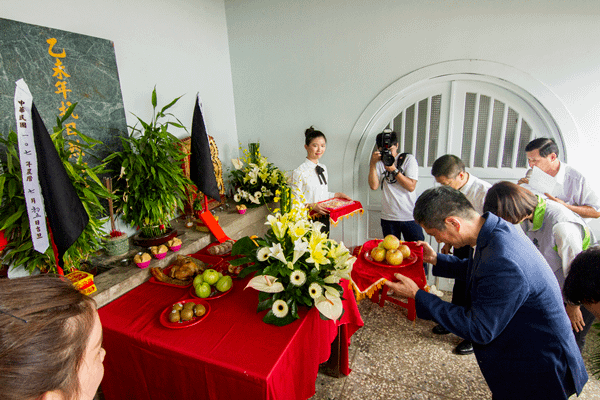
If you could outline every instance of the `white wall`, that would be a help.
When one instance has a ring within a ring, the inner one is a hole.
[[[595,180],[597,191],[600,187],[594,173],[600,147],[600,76],[600,9],[597,0],[574,0],[569,2],[553,0],[460,1],[442,0],[255,0],[251,1],[225,0],[232,66],[238,135],[243,144],[260,139],[262,153],[283,169],[292,170],[306,157],[302,146],[304,129],[313,124],[327,134],[329,148],[323,159],[329,170],[331,190],[351,193],[351,187],[342,187],[342,159],[348,136],[361,113],[384,88],[414,70],[439,62],[458,59],[479,59],[503,63],[527,73],[554,92],[572,115],[580,133],[566,132],[565,139],[570,163]]]
[[[191,126],[195,95],[199,92],[204,104],[204,116],[209,134],[215,138],[220,151],[220,158],[224,161],[238,155],[238,144],[235,119],[230,62],[224,4],[222,0],[198,0],[192,1],[164,0],[106,0],[102,1],[88,0],[71,1],[59,0],[50,1],[34,0],[12,1],[0,0],[1,17],[5,18],[112,40],[114,44],[128,125],[136,123],[132,112],[146,120],[150,119],[152,110],[150,99],[152,89],[156,84],[159,106],[163,106],[180,95],[184,95],[171,110],[189,130]],[[184,131],[174,132],[179,137],[188,136]]]

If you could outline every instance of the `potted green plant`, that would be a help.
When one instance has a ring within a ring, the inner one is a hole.
[[[104,160],[119,169],[121,173],[114,182],[115,203],[116,209],[126,223],[139,227],[140,232],[134,236],[134,241],[143,246],[160,244],[171,239],[177,233],[170,226],[170,221],[174,218],[178,209],[183,209],[183,202],[186,198],[186,189],[191,182],[185,175],[181,167],[185,154],[178,145],[179,139],[168,131],[173,127],[182,128],[187,131],[181,122],[171,114],[167,112],[181,97],[175,99],[157,111],[157,99],[156,88],[153,89],[151,100],[153,111],[151,122],[147,122],[135,115],[139,123],[129,127],[131,131],[130,136],[121,138],[123,150],[110,155]],[[171,117],[178,122],[171,121]]]
[[[57,124],[51,136],[58,154],[89,217],[89,222],[76,242],[66,251],[64,258],[65,272],[80,268],[83,263],[102,246],[103,225],[106,221],[104,208],[99,199],[110,197],[109,193],[97,176],[107,172],[104,162],[92,168],[83,161],[82,154],[93,154],[93,148],[101,143],[72,128],[81,140],[78,142],[65,134],[63,124],[71,115],[77,103],[69,107],[64,116],[57,118]],[[39,253],[33,249],[24,195],[21,168],[19,160],[17,134],[12,130],[6,138],[0,138],[0,143],[6,148],[6,158],[3,162],[3,171],[0,177],[0,230],[5,230],[4,234],[8,240],[1,262],[13,266],[22,266],[31,273],[37,268],[43,272],[57,273],[55,260],[51,246],[43,253]]]

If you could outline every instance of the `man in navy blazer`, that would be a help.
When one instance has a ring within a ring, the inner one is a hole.
[[[457,248],[468,245],[474,248],[474,257],[462,260],[451,255],[437,254],[426,242],[420,242],[424,248],[423,261],[433,264],[434,275],[465,280],[467,284],[467,304],[463,306],[454,305],[422,290],[410,279],[397,273],[398,282],[385,282],[388,286],[401,295],[415,299],[418,317],[435,321],[451,332],[473,342],[476,358],[494,399],[567,399],[574,393],[580,393],[588,378],[582,358],[571,330],[571,325],[564,308],[559,286],[550,268],[533,243],[507,222],[490,213],[479,214],[462,193],[449,187],[442,186],[425,191],[417,200],[414,210],[415,221],[440,243],[448,243]]]

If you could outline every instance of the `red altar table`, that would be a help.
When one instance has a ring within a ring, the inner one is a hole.
[[[408,313],[407,318],[413,322],[416,317],[416,312],[414,299],[408,299],[404,301],[394,298],[388,295],[388,287],[384,284],[386,280],[389,281],[397,281],[394,274],[399,273],[410,278],[422,289],[427,290],[427,282],[423,265],[423,249],[414,242],[403,242],[411,249],[411,257],[398,266],[384,265],[381,263],[370,262],[369,252],[382,240],[373,240],[366,242],[363,246],[355,247],[353,254],[357,259],[354,264],[351,276],[354,289],[359,300],[367,296],[382,307],[387,300],[407,309]]]
[[[210,312],[199,324],[182,329],[170,329],[160,325],[159,316],[165,308],[178,301],[190,298],[189,288],[178,288],[147,282],[100,309],[99,313],[103,325],[104,347],[107,352],[104,364],[105,370],[102,388],[106,400],[163,399],[306,399],[315,394],[315,382],[319,366],[329,358],[332,343],[340,331],[341,355],[341,372],[348,375],[348,347],[350,336],[363,324],[352,292],[345,281],[344,314],[340,321],[322,320],[317,310],[300,307],[298,320],[284,327],[278,327],[263,323],[262,318],[266,312],[256,313],[259,293],[252,289],[243,290],[249,278],[235,281],[232,290],[221,298],[209,300]]]

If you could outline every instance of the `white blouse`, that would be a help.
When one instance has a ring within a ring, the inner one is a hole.
[[[315,163],[307,159],[306,159],[304,163],[294,170],[292,176],[292,194],[301,204],[314,203],[326,200],[335,196],[335,192],[329,192],[327,183],[321,183],[318,175],[316,172],[316,167],[319,166],[324,169],[323,173],[327,182],[329,180],[326,166],[320,163]]]

